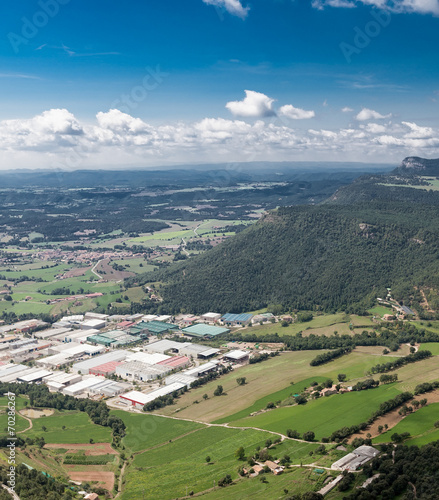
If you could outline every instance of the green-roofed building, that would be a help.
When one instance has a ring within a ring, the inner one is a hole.
[[[215,337],[222,334],[231,332],[228,328],[224,328],[203,324],[196,324],[189,327],[183,329],[182,331],[185,335],[197,337]]]
[[[155,335],[165,333],[171,330],[177,330],[179,329],[178,325],[157,321],[152,321],[148,322],[141,322],[133,326],[129,329],[129,333],[132,335],[152,334]]]
[[[103,346],[109,347],[113,341],[115,340],[102,335],[92,335],[94,336],[87,337],[87,341],[96,344],[105,345]]]

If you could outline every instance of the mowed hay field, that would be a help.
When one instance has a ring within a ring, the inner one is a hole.
[[[393,428],[385,432],[373,439],[373,443],[383,443],[391,441],[391,436],[395,433],[401,434],[407,432],[411,434],[411,439],[407,440],[404,444],[412,445],[416,445],[420,446],[439,439],[439,429],[433,425],[439,421],[439,403],[433,403],[422,408],[407,416]],[[428,392],[424,396],[428,401]]]
[[[237,467],[245,463],[237,460],[234,452],[241,446],[249,452],[254,452],[257,446],[264,447],[266,439],[276,439],[271,433],[251,430],[238,430],[219,427],[212,427],[199,430],[192,434],[159,447],[135,456],[133,463],[125,477],[124,492],[121,496],[122,500],[141,499],[144,489],[146,499],[169,499],[186,496],[186,488],[197,493],[213,487],[213,483],[228,474],[234,479],[238,478]],[[208,465],[205,460],[208,455],[212,463]]]
[[[401,392],[398,388],[398,384],[389,384],[373,389],[320,398],[302,405],[274,409],[258,415],[233,422],[233,426],[252,427],[279,432],[285,434],[287,429],[297,430],[301,434],[307,431],[314,431],[317,441],[324,437],[329,437],[331,433],[345,426],[351,426],[367,421],[373,411],[377,409],[382,402],[393,398]]]
[[[52,416],[44,417],[32,420],[33,428],[23,433],[23,437],[29,437],[34,438],[43,436],[46,443],[67,443],[71,444],[78,443],[89,443],[91,438],[95,442],[112,442],[111,428],[101,426],[93,423],[85,412],[67,411],[62,412],[57,412]],[[42,430],[44,425],[46,431]]]
[[[288,390],[291,382],[297,383],[310,378],[321,377],[330,378],[336,382],[338,373],[344,373],[350,381],[364,377],[369,369],[376,364],[386,362],[396,358],[381,355],[383,347],[378,347],[370,354],[353,352],[334,361],[317,367],[311,367],[309,362],[319,354],[327,351],[305,351],[287,352],[263,362],[238,368],[232,372],[199,388],[191,390],[176,400],[175,404],[156,411],[156,413],[209,422],[214,422],[246,409],[252,406],[259,400],[279,391]],[[217,386],[222,384],[225,394],[219,397],[212,396]],[[235,380],[239,377],[246,377],[247,383],[243,386],[239,386]],[[204,394],[209,396],[208,400],[203,399]]]

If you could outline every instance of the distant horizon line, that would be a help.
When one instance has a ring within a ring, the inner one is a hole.
[[[241,165],[265,167],[273,165],[297,167],[304,166],[323,167],[323,165],[344,167],[353,166],[363,167],[367,166],[372,167],[393,167],[398,164],[394,162],[375,162],[353,161],[310,161],[298,160],[296,161],[264,161],[238,162],[202,163],[193,164],[189,163],[157,166],[135,166],[131,165],[126,167],[121,166],[89,167],[74,169],[51,167],[29,167],[4,169],[0,169],[0,175],[5,174],[15,174],[27,172],[34,173],[65,173],[82,172],[105,171],[121,172],[138,171],[156,171],[193,169],[198,170],[202,169],[211,170],[217,168],[233,170],[233,166]]]

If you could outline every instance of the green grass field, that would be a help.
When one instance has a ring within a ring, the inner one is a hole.
[[[439,429],[434,427],[435,422],[439,421],[439,403],[435,403],[428,405],[407,416],[393,428],[373,439],[373,443],[382,443],[391,441],[391,436],[395,433],[402,434],[400,433],[409,432],[412,438],[406,441],[406,444],[414,444],[420,446],[439,439]]]
[[[432,343],[425,343],[421,344],[419,350],[423,351],[427,350],[431,352],[432,354],[436,356],[439,355],[439,343],[435,343],[431,342]]]
[[[126,271],[129,271],[138,274],[154,271],[157,267],[146,263],[145,258],[124,258],[126,259],[114,260],[111,262],[116,264],[126,266]]]
[[[320,383],[324,382],[327,378],[318,376],[319,377],[310,378],[291,385],[281,390],[259,399],[254,404],[247,408],[224,418],[215,421],[214,423],[220,424],[235,421],[247,417],[252,413],[266,408],[267,404],[270,402],[282,401],[292,395],[302,392],[305,387],[309,387],[314,382]]]
[[[226,498],[230,500],[257,499],[255,500],[279,499],[286,498],[285,489],[291,494],[301,494],[313,490],[318,490],[322,485],[328,474],[318,475],[311,469],[294,468],[296,469],[291,469],[279,476],[275,476],[270,474],[266,476],[267,482],[262,484],[259,477],[241,480],[237,483],[224,489],[218,488],[202,496],[203,500],[222,500]]]
[[[243,335],[248,334],[262,335],[278,333],[279,336],[288,335],[294,335],[300,332],[306,333],[307,330],[314,330],[319,328],[328,327],[342,323],[347,323],[348,326],[351,318],[344,313],[337,313],[335,314],[328,314],[316,316],[310,321],[302,323],[294,323],[286,327],[282,327],[280,323],[270,323],[262,325],[258,325],[240,330]],[[312,332],[316,334],[332,334],[333,330],[330,329],[320,333]],[[334,330],[338,330],[335,326]]]
[[[202,427],[202,424],[197,423],[165,418],[147,414],[133,414],[118,410],[111,411],[111,413],[121,418],[124,422],[126,426],[126,435],[123,439],[124,446],[132,452],[136,452],[147,449],[176,437],[193,431]]]
[[[91,438],[95,442],[111,442],[112,438],[110,428],[97,425],[92,423],[87,414],[83,412],[74,412],[66,411],[61,413],[57,412],[51,416],[33,419],[33,428],[23,434],[23,437],[43,437],[47,443],[67,443],[71,444],[80,443],[89,443]],[[48,429],[43,431],[43,425]],[[65,431],[61,428],[65,426]]]
[[[257,446],[263,447],[266,440],[273,437],[271,433],[249,430],[244,431],[217,427],[200,429],[195,433],[136,456],[126,476],[126,482],[122,500],[141,498],[144,490],[146,499],[170,499],[185,496],[187,487],[188,491],[200,492],[212,487],[214,483],[229,473],[235,480],[238,476],[237,471],[238,466],[242,464],[234,455],[238,447],[243,446],[247,453],[254,452]],[[210,456],[212,464],[208,465],[205,460],[206,456]]]
[[[278,408],[256,416],[239,420],[233,423],[234,426],[255,427],[271,431],[285,433],[288,428],[295,429],[299,432],[313,431],[318,439],[329,436],[334,431],[344,426],[351,426],[366,421],[373,411],[377,409],[381,403],[396,396],[400,391],[397,384],[389,384],[375,389],[330,396],[311,401],[304,405],[290,407]]]
[[[6,412],[7,410],[2,408],[0,412],[0,435],[8,435],[8,428],[12,428],[15,433],[28,429],[29,425],[28,421],[21,416],[17,412],[15,415],[15,424],[8,425],[8,416]]]
[[[271,401],[273,393],[285,390],[290,382],[296,383],[318,377],[330,378],[335,381],[339,372],[346,374],[349,381],[364,377],[370,368],[379,363],[390,361],[394,358],[379,355],[383,348],[373,348],[370,354],[355,351],[332,362],[316,367],[310,367],[310,361],[323,351],[305,351],[287,352],[258,364],[247,365],[221,377],[220,382],[213,381],[196,389],[192,389],[180,397],[173,405],[161,409],[156,413],[210,422],[228,418],[230,414],[246,410],[259,400],[268,396]],[[219,382],[223,386],[225,395],[214,398],[213,393]],[[236,381],[237,377],[246,377],[248,383],[244,386],[238,386]],[[208,394],[209,400],[203,400],[203,394]],[[193,403],[198,400],[198,404]]]
[[[368,312],[374,315],[378,315],[378,316],[382,317],[386,314],[394,314],[394,309],[390,307],[378,306],[368,310]]]

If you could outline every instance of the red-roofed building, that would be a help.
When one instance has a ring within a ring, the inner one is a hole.
[[[131,321],[123,321],[117,324],[117,328],[123,329],[126,328],[133,326],[135,323]]]
[[[116,370],[116,367],[122,364],[122,362],[118,361],[111,361],[106,363],[105,363],[89,369],[89,373],[95,375],[107,376],[110,375],[114,374]]]
[[[176,356],[165,360],[158,363],[156,364],[169,367],[173,369],[177,369],[185,367],[189,365],[190,363],[190,359],[186,356]]]

